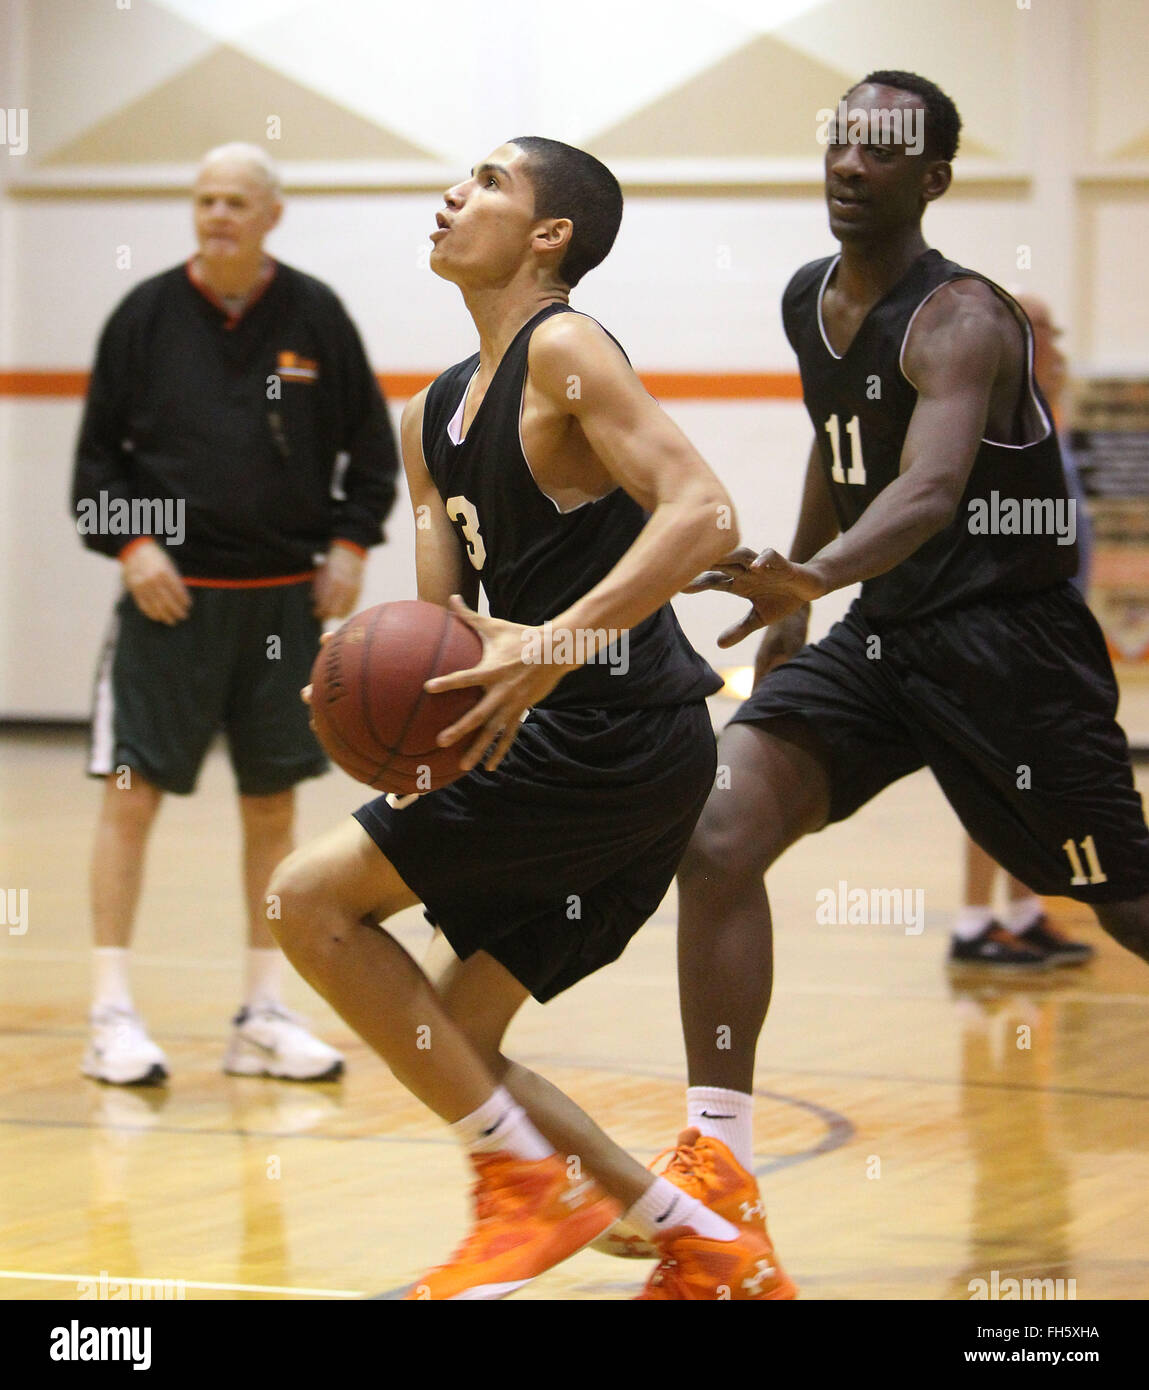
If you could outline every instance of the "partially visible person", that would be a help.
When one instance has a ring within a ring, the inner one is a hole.
[[[890,784],[928,765],[965,827],[1003,864],[1039,892],[1086,902],[1115,941],[1149,963],[1149,834],[1124,732],[1116,721],[1117,687],[1103,633],[1069,579],[1077,570],[1065,478],[1053,425],[1032,371],[1032,330],[1023,311],[1001,287],[926,246],[922,215],[950,187],[962,121],[951,98],[918,74],[882,69],[847,92],[852,126],[832,130],[824,163],[829,226],[842,251],[799,268],[783,295],[783,324],[796,354],[813,435],[791,554],[739,547],[687,588],[721,590],[750,601],[751,608],[717,638],[724,648],[763,628],[760,681],[720,735],[719,762],[731,775],[711,792],[679,868],[679,979],[688,1062],[687,1123],[666,1179],[720,1207],[736,1188],[753,1207],[753,1069],[773,983],[772,916],[764,877],[790,844],[852,815]],[[812,601],[857,582],[862,589],[844,617],[817,644],[804,643]],[[983,523],[1003,496],[1043,522],[1019,533]],[[902,138],[913,120],[925,139]]]
[[[148,839],[165,792],[190,794],[214,735],[225,730],[237,781],[248,936],[246,988],[223,1063],[228,1073],[305,1080],[337,1077],[344,1060],[282,1005],[281,956],[268,927],[267,887],[273,867],[293,849],[294,787],[328,766],[297,697],[310,672],[324,619],[348,615],[358,600],[367,548],[377,544],[395,495],[397,453],[386,407],[353,323],[329,287],[266,254],[263,243],[283,214],[277,171],[258,147],[232,143],[207,154],[194,186],[195,256],[133,288],[113,314],[100,339],[77,451],[73,488],[78,527],[89,547],[118,561],[124,586],[97,676],[88,773],[106,779],[90,874],[95,945],[91,1032],[82,1071],[111,1084],[157,1084],[167,1079],[168,1063],[134,1007],[128,979],[128,961]]]
[[[1001,868],[991,856],[966,835],[963,902],[952,927],[950,962],[959,965],[985,965],[1008,969],[1040,970],[1052,966],[1085,964],[1096,955],[1093,946],[1072,939],[1050,922],[1041,899],[1028,886]],[[1092,530],[1086,497],[1062,421],[1062,405],[1067,377],[1067,363],[1058,343],[1061,333],[1046,302],[1035,295],[1019,295],[1017,301],[1025,311],[1033,330],[1034,376],[1054,416],[1070,498],[1074,499],[1079,568],[1071,581],[1086,599],[1092,552]],[[1007,909],[1000,918],[994,910],[997,883],[1005,877]]]
[[[1018,295],[1017,299],[1030,321],[1033,330],[1034,376],[1050,407],[1057,430],[1062,463],[1071,496],[1076,502],[1076,540],[1079,558],[1078,572],[1071,581],[1087,599],[1093,551],[1093,532],[1087,499],[1071,446],[1069,431],[1065,428],[1063,407],[1068,373],[1068,363],[1058,343],[1063,330],[1056,325],[1050,308],[1045,301],[1035,295]]]

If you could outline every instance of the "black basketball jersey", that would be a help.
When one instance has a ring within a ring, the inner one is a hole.
[[[830,346],[822,319],[822,296],[839,258],[829,257],[806,265],[793,276],[783,296],[783,325],[798,357],[803,391],[841,530],[853,524],[879,492],[899,476],[902,450],[918,394],[902,366],[904,345],[918,308],[942,285],[961,278],[977,279],[990,286],[1014,311],[1026,337],[1026,371],[1017,409],[1015,438],[1038,437],[1030,444],[981,441],[963,498],[951,523],[893,569],[863,583],[859,604],[871,623],[899,622],[991,597],[1043,591],[1077,573],[1076,516],[1071,509],[1053,419],[1034,381],[1032,332],[1020,308],[999,286],[929,250],[916,260],[903,277],[867,315],[845,354],[839,358]],[[1043,424],[1021,433],[1035,409]]]
[[[424,409],[422,443],[428,470],[482,583],[492,616],[534,627],[556,617],[603,579],[637,538],[649,515],[621,488],[565,511],[539,489],[523,451],[519,428],[531,333],[554,313],[575,311],[556,303],[540,311],[520,329],[501,360],[464,439],[455,443],[449,429],[480,363],[477,353],[444,372],[429,388]],[[613,634],[610,645],[563,679],[542,703],[547,708],[671,706],[700,700],[720,689],[721,681],[685,638],[669,603],[627,633]],[[564,661],[563,642],[579,641],[579,635],[555,634],[550,654],[555,661]],[[575,651],[569,659],[581,659],[585,653]]]

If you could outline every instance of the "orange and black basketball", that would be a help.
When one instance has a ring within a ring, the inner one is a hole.
[[[354,778],[380,791],[406,794],[436,790],[463,775],[458,762],[470,745],[469,737],[446,749],[437,745],[436,736],[470,710],[484,694],[481,686],[430,694],[423,685],[432,678],[477,665],[482,655],[481,637],[453,614],[431,603],[415,600],[380,604],[351,617],[322,647],[312,669],[311,709],[315,732],[331,759]]]

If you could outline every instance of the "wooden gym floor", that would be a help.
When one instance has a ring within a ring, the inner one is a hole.
[[[960,828],[928,774],[898,783],[851,821],[794,847],[769,881],[779,928],[774,1002],[758,1054],[757,1162],[777,1249],[808,1299],[969,1299],[973,1279],[1074,1278],[1078,1300],[1149,1298],[1149,1235],[1144,1218],[1149,1132],[1149,973],[1068,901],[1053,904],[1058,920],[1099,949],[1092,966],[1020,978],[950,979],[945,966],[949,918],[960,896]],[[104,1088],[80,1077],[88,990],[87,860],[99,787],[82,776],[83,741],[77,734],[23,730],[0,736],[0,887],[29,889],[27,932],[0,929],[0,1299],[76,1299],[82,1279],[182,1281],[187,1299],[336,1299],[393,1292],[448,1253],[465,1227],[465,1172],[454,1143],[313,993],[292,976],[288,996],[349,1059],[343,1083],[311,1086],[228,1078],[218,1068],[240,985],[242,934],[230,769],[214,752],[193,799],[168,798],[153,843],[132,973],[137,1002],[174,1068],[169,1087],[156,1091]],[[544,1009],[528,1004],[512,1032],[512,1052],[566,1089],[642,1160],[672,1142],[684,1119],[682,1047],[677,1017],[673,893],[618,963]],[[920,887],[924,892],[926,927],[817,925],[817,893],[844,881],[852,887]],[[517,1295],[521,1298],[623,1299],[636,1293],[649,1267],[585,1252]],[[301,838],[325,829],[362,800],[356,786],[337,772],[301,792]],[[415,910],[396,921],[400,938],[418,954],[429,931]]]

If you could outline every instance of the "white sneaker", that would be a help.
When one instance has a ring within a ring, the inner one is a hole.
[[[114,1006],[108,1006],[91,1012],[91,1034],[82,1065],[83,1075],[114,1085],[158,1085],[167,1080],[169,1072],[166,1055],[149,1037],[142,1020],[133,1010]]]
[[[278,1004],[267,1004],[251,1009],[244,1006],[235,1017],[232,1037],[225,1055],[223,1070],[231,1075],[272,1077],[279,1079],[305,1081],[332,1081],[342,1074],[344,1062],[341,1054],[311,1034],[300,1017]]]

